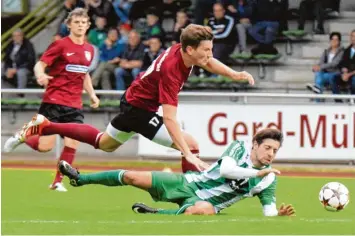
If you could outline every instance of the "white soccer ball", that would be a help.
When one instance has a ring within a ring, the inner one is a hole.
[[[349,202],[349,192],[347,188],[342,184],[338,182],[329,182],[322,187],[320,192],[319,195],[319,200],[326,210],[331,211],[338,211],[342,210],[346,207]]]

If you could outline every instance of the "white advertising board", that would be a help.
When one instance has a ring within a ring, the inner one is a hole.
[[[252,137],[259,129],[269,127],[274,127],[282,130],[285,138],[284,143],[278,154],[277,158],[287,160],[355,160],[355,106],[326,106],[304,105],[237,105],[181,104],[179,107],[179,118],[185,131],[194,136],[199,143],[200,147],[200,156],[207,158],[218,158],[226,148],[230,142],[236,139],[247,141],[251,141]],[[139,137],[138,154],[142,156],[179,156],[180,152],[160,146],[151,142],[143,137]]]

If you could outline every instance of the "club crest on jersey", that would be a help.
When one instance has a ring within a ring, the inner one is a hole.
[[[88,61],[92,60],[91,59],[91,53],[89,51],[85,51],[85,56]]]

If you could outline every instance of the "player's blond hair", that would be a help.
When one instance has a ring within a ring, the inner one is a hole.
[[[201,41],[208,40],[213,40],[213,35],[211,27],[194,24],[190,24],[184,29],[183,29],[180,37],[180,41],[182,46],[182,50],[186,53],[186,48],[189,46],[196,48],[198,47]]]
[[[256,134],[253,138],[253,143],[256,141],[259,145],[262,144],[265,139],[271,139],[279,142],[281,147],[283,140],[283,135],[281,131],[277,129],[271,128],[266,128],[256,133]]]
[[[88,24],[91,24],[89,14],[88,16],[88,11],[86,9],[82,8],[76,8],[70,12],[65,20],[66,25],[67,24],[71,24],[70,23],[73,17],[84,17],[88,19]]]

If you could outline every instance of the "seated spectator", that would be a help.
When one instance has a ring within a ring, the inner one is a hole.
[[[3,75],[2,76],[3,80],[2,86],[7,88],[10,84],[18,88],[22,89],[27,87],[27,83],[32,73],[36,58],[34,49],[32,44],[29,40],[24,37],[24,32],[20,29],[18,29],[13,32],[12,36],[12,40],[6,49],[5,52],[3,71]]]
[[[204,22],[205,18],[209,18],[212,12],[213,5],[217,2],[219,1],[215,0],[197,0],[195,1],[194,14],[194,22],[195,24],[204,25]]]
[[[128,36],[130,32],[132,29],[132,27],[128,24],[122,24],[118,27],[119,29],[120,36],[119,43],[123,44],[127,44],[128,42]]]
[[[91,26],[92,28],[95,22],[96,18],[96,17],[100,16],[101,17],[106,17],[107,23],[107,28],[116,27],[117,23],[119,20],[118,16],[117,16],[110,0],[85,0],[87,1],[88,15],[90,16],[91,22]]]
[[[122,56],[120,61],[119,68],[115,68],[116,88],[118,90],[125,90],[131,83],[136,77],[139,73],[143,63],[142,61],[144,53],[144,46],[141,42],[139,33],[133,29],[129,35],[128,40],[128,44],[125,49]],[[126,79],[129,78],[129,80]]]
[[[300,30],[304,30],[306,19],[310,19],[314,20],[314,16],[317,22],[316,29],[315,27],[314,32],[317,34],[324,34],[324,15],[325,13],[323,0],[302,0],[300,4],[299,10],[300,12],[300,17],[298,23],[298,29]]]
[[[315,72],[315,84],[307,84],[307,88],[316,93],[319,94],[323,93],[324,87],[328,85],[334,85],[336,77],[340,76],[339,64],[342,59],[344,51],[343,47],[341,45],[341,34],[338,32],[332,32],[329,37],[330,41],[330,47],[324,50],[323,54],[321,56],[318,64],[313,66],[313,72]]]
[[[224,1],[224,3],[227,7],[228,11],[236,18],[237,29],[239,42],[239,49],[240,53],[243,53],[247,51],[246,42],[247,44],[247,35],[246,33],[248,29],[252,26],[251,21],[253,9],[253,1],[249,0],[241,0],[235,1],[227,0],[229,1]]]
[[[100,54],[99,64],[95,71],[93,72],[92,79],[93,86],[97,88],[100,83],[102,89],[108,90],[112,90],[111,81],[111,76],[114,72],[120,61],[120,58],[123,52],[125,45],[118,43],[118,39],[119,35],[116,27],[109,30],[107,39],[104,42],[99,48]]]
[[[146,35],[146,39],[148,39],[143,42],[145,44],[144,45],[148,46],[149,40],[147,40],[154,36],[155,37],[159,37],[162,43],[164,44],[165,36],[165,32],[162,27],[161,23],[160,23],[158,14],[156,9],[154,8],[152,8],[148,10],[146,18],[148,27],[147,26]]]
[[[125,24],[130,23],[129,20],[129,16],[130,10],[132,7],[132,1],[128,0],[114,0],[112,4],[117,15],[120,19],[120,22]]]
[[[212,31],[214,35],[214,39],[213,54],[215,58],[225,63],[229,57],[230,54],[233,53],[236,43],[237,34],[235,26],[235,21],[231,16],[225,15],[225,10],[224,6],[220,3],[215,3],[213,6],[213,17],[208,20],[208,26],[212,28]]]
[[[88,40],[89,42],[97,47],[100,47],[103,43],[105,40],[107,36],[107,32],[105,28],[106,24],[106,18],[104,17],[96,17],[95,22],[96,27],[90,30],[89,31],[88,36]]]
[[[287,11],[288,5],[288,0],[258,0],[255,7],[254,15],[256,22],[249,30],[250,35],[260,44],[257,47],[252,49],[252,54],[278,54],[277,49],[273,47],[273,43],[278,33],[280,22],[284,20]]]
[[[182,10],[181,10],[176,13],[176,18],[173,30],[173,37],[172,44],[175,44],[180,42],[180,37],[182,30],[183,29],[188,25],[190,24],[190,21],[188,17],[186,12]]]
[[[163,51],[162,44],[159,38],[153,36],[153,37],[149,39],[149,48],[144,49],[143,64],[141,68],[141,71],[144,71],[148,69],[148,68],[152,63]]]
[[[325,5],[326,5],[325,9],[328,10],[329,8],[330,12],[329,11],[328,15],[333,17],[337,17],[339,16],[340,8],[340,0],[327,0]]]
[[[341,70],[341,76],[337,78],[335,83],[331,86],[333,94],[339,94],[340,92],[340,87],[348,87],[350,88],[350,92],[351,94],[355,94],[355,30],[351,31],[350,40],[351,43],[349,47],[345,49],[342,60],[341,61],[339,65],[339,67]]]

